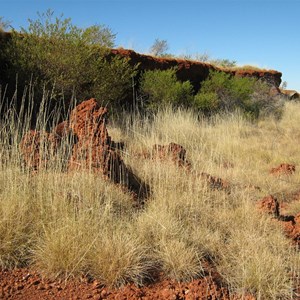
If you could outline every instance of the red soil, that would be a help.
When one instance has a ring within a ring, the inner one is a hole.
[[[77,299],[132,299],[150,300],[151,299],[194,299],[202,300],[206,299],[217,300],[238,299],[253,300],[254,298],[248,295],[244,296],[243,298],[232,295],[230,296],[227,288],[221,286],[218,280],[214,279],[212,275],[208,275],[202,278],[185,283],[180,283],[169,280],[164,280],[142,287],[138,287],[132,284],[127,285],[119,289],[115,289],[109,288],[100,282],[87,277],[79,279],[59,280],[53,280],[42,277],[38,272],[27,268],[10,270],[2,270],[0,273],[0,299],[33,300],[44,299],[42,300],[58,299],[62,300]]]

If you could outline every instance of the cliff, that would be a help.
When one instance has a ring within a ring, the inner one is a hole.
[[[140,54],[134,51],[120,48],[121,49],[112,49],[111,52],[114,55],[119,55],[130,59],[130,64],[134,65],[138,64],[138,71],[151,70],[157,69],[161,70],[165,70],[172,67],[177,67],[177,78],[182,81],[190,80],[196,91],[199,89],[201,82],[207,78],[210,70],[219,70],[237,76],[248,76],[257,78],[266,81],[271,85],[278,87],[281,83],[281,79],[282,73],[274,70],[267,70],[255,68],[234,68],[228,69],[215,66],[208,63],[172,58],[164,58],[149,56],[151,55]]]

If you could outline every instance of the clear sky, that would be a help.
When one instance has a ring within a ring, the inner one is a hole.
[[[300,91],[300,0],[141,0],[18,0],[0,0],[0,16],[12,22],[12,26],[17,29],[21,26],[26,27],[28,23],[28,18],[35,19],[38,11],[45,12],[49,7],[59,16],[62,12],[65,17],[70,17],[76,26],[85,27],[96,24],[103,24],[111,28],[116,35],[116,46],[133,49],[146,54],[156,38],[167,40],[169,47],[168,53],[178,54],[208,53],[212,58],[224,58],[237,61],[240,65],[249,64],[269,69],[274,69],[283,72],[282,79],[288,83],[288,89],[295,89]]]

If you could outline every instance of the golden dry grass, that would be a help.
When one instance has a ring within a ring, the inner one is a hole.
[[[299,178],[300,154],[297,141],[300,136],[298,122],[300,115],[300,103],[286,103],[282,120],[266,119],[253,123],[247,122],[240,114],[220,115],[209,120],[201,118],[189,111],[167,109],[150,118],[127,118],[121,127],[112,122],[108,130],[114,140],[124,139],[127,145],[123,155],[124,159],[143,180],[151,185],[152,195],[142,210],[132,209],[132,197],[98,175],[86,172],[62,173],[58,158],[51,168],[33,175],[23,165],[18,146],[22,131],[15,125],[1,131],[0,152],[0,267],[7,267],[25,264],[32,264],[49,276],[75,276],[87,273],[117,287],[130,281],[140,284],[150,279],[156,271],[163,272],[166,277],[178,280],[189,280],[203,275],[203,259],[210,259],[233,291],[241,294],[252,292],[259,299],[288,299],[292,297],[293,285],[291,274],[299,275],[299,254],[285,237],[281,227],[268,217],[260,214],[255,208],[256,200],[271,193],[283,194],[297,189]],[[171,142],[179,143],[186,148],[188,158],[192,163],[192,172],[187,172],[170,163],[143,158],[139,153],[151,150],[153,144],[167,144]],[[196,175],[205,172],[230,181],[233,186],[230,194],[223,191],[212,190]],[[269,170],[283,162],[296,164],[296,173],[291,177],[277,177],[269,175]],[[11,131],[16,138],[9,143]],[[260,186],[260,191],[246,186]]]

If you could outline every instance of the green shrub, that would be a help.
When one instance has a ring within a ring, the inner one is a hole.
[[[258,118],[259,115],[274,113],[278,115],[280,114],[281,103],[272,99],[269,94],[270,87],[265,83],[255,78],[233,76],[230,74],[222,72],[212,71],[209,76],[208,79],[203,82],[200,90],[194,98],[194,107],[204,113],[211,113],[221,111],[233,111],[239,109],[247,116],[251,118]]]
[[[213,112],[217,112],[220,108],[221,103],[216,92],[209,92],[205,93],[199,93],[195,95],[194,100],[194,107],[206,114],[212,113]]]
[[[142,94],[147,96],[147,101],[146,106],[151,110],[156,110],[170,105],[175,107],[184,106],[188,106],[191,104],[193,96],[193,87],[189,81],[181,82],[177,80],[176,75],[176,69],[172,68],[174,69],[162,70],[146,71],[142,76],[140,83],[140,91]]]
[[[54,18],[53,12],[49,10],[45,13],[39,14],[36,20],[29,20],[29,24],[28,29],[22,28],[20,32],[13,31],[12,41],[7,48],[7,57],[13,67],[11,74],[13,78],[17,72],[22,83],[28,81],[33,77],[37,84],[38,89],[42,90],[44,86],[53,89],[53,95],[56,99],[62,96],[69,97],[75,93],[80,100],[91,96],[96,97],[99,101],[109,103],[121,99],[126,89],[130,87],[131,81],[134,71],[129,65],[127,60],[119,57],[109,57],[109,48],[113,47],[115,36],[108,27],[100,25],[91,26],[85,29],[80,28],[72,24],[70,18],[64,19],[62,16]]]

